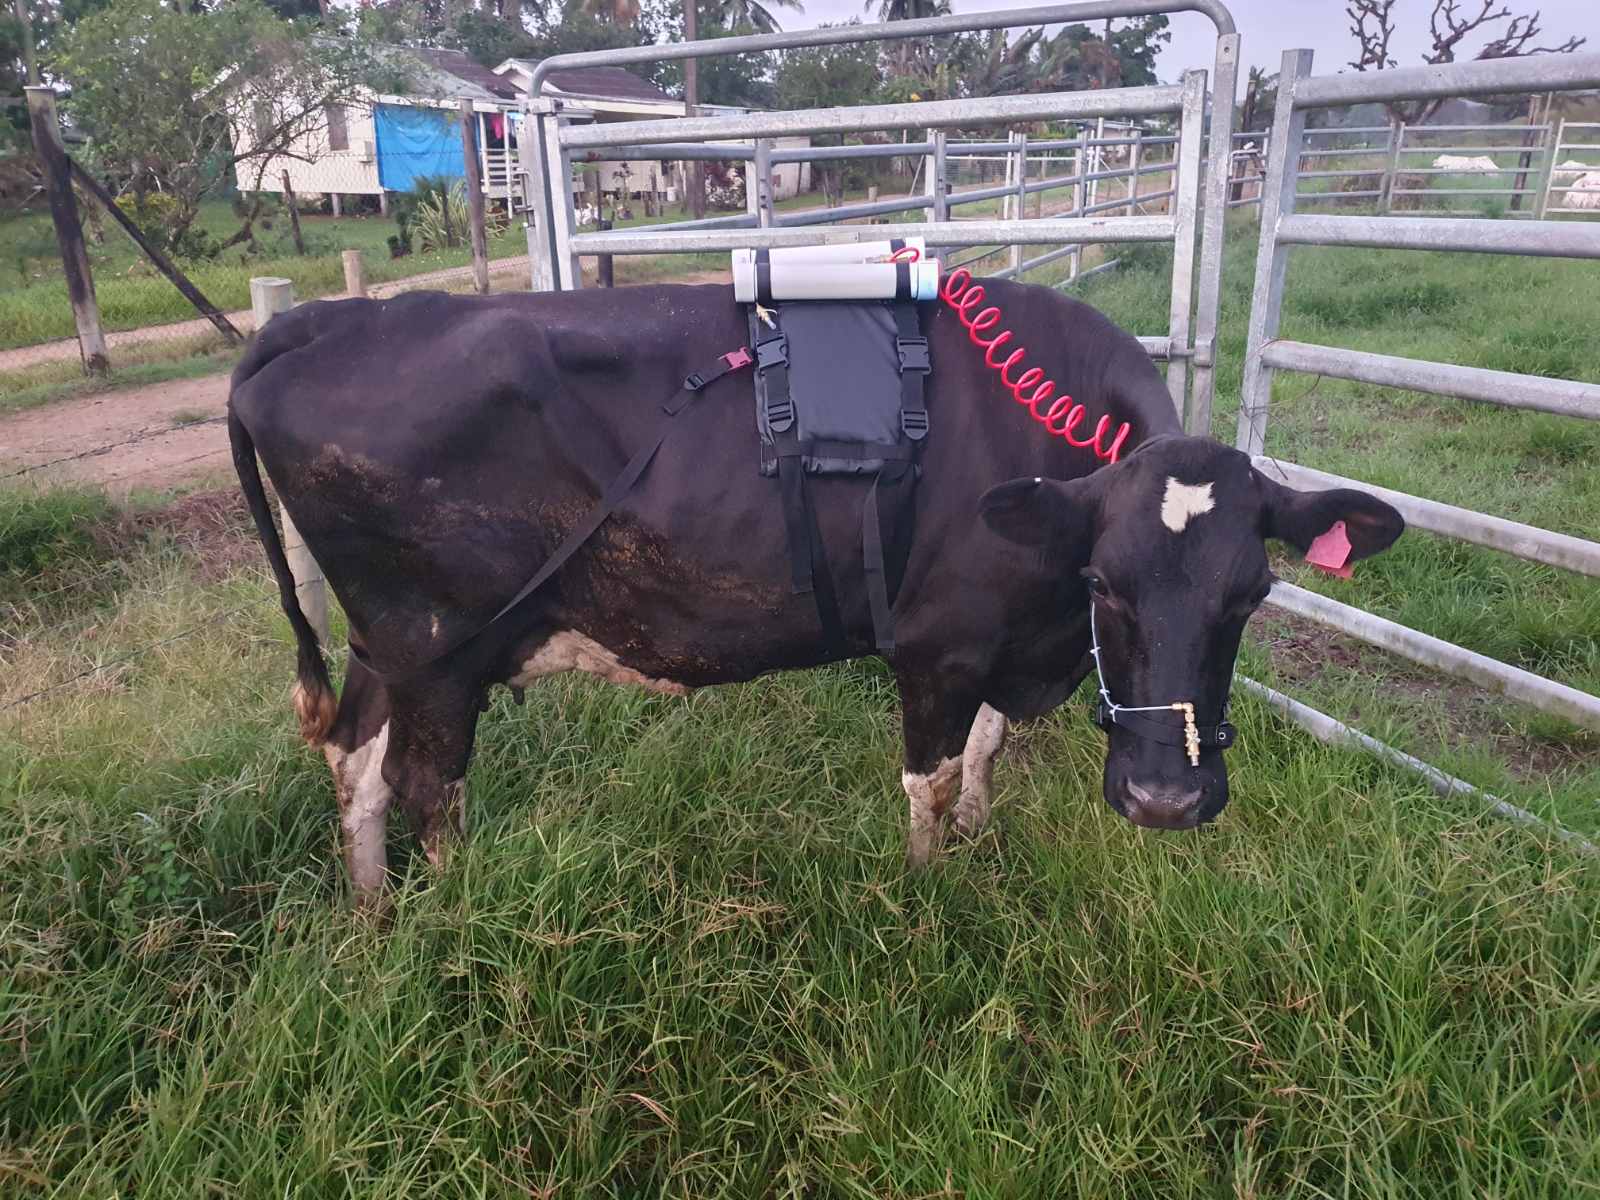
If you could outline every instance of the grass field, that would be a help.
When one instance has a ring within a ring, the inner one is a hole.
[[[307,255],[294,254],[287,218],[280,214],[268,229],[257,228],[261,254],[247,255],[239,247],[208,261],[182,264],[186,273],[208,299],[225,311],[249,308],[249,277],[272,274],[293,279],[297,297],[307,298],[343,291],[342,250],[362,250],[369,284],[471,262],[467,247],[391,259],[384,240],[396,231],[395,221],[366,215],[341,218],[301,215]],[[0,220],[0,350],[73,336],[75,331],[48,211]],[[145,261],[127,236],[107,218],[103,243],[88,245],[102,322],[106,330],[123,330],[194,318],[194,308]],[[222,240],[240,224],[225,201],[206,203],[199,225]],[[522,227],[514,224],[489,244],[491,258],[527,253]]]
[[[0,1194],[66,1196],[316,1195],[805,1197],[1577,1197],[1600,1190],[1600,863],[1356,754],[1316,745],[1241,696],[1232,804],[1213,828],[1174,837],[1135,830],[1098,799],[1101,741],[1078,701],[1018,732],[1001,762],[995,828],[921,875],[906,874],[893,682],[870,662],[669,700],[567,678],[493,700],[469,781],[472,843],[442,877],[411,858],[386,922],[345,912],[326,767],[292,735],[292,645],[236,503],[145,497],[130,518],[91,495],[0,493],[0,616],[6,699],[107,663],[88,681],[0,715],[0,846],[7,896],[0,954]],[[1591,537],[1600,523],[1594,427],[1299,376],[1279,381],[1269,449],[1301,462]],[[1600,284],[1581,264],[1304,250],[1291,273],[1284,336],[1600,381],[1589,343]],[[1241,665],[1586,835],[1600,838],[1596,740],[1267,617]],[[1553,572],[1413,533],[1345,584],[1279,564],[1284,576],[1586,688],[1600,691],[1600,588]],[[1161,332],[1167,297],[1160,256],[1142,250],[1084,293],[1135,332]],[[1246,226],[1228,260],[1218,430],[1231,431],[1254,246]],[[128,649],[183,636],[123,663]]]

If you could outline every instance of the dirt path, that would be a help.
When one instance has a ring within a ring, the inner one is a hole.
[[[224,374],[101,394],[0,418],[0,484],[92,483],[102,485],[119,497],[139,487],[162,488],[199,478],[228,465],[228,444],[224,420],[229,378]]]
[[[147,342],[201,335],[211,332],[214,328],[205,317],[192,320],[107,333],[106,339],[109,350]],[[77,338],[67,338],[35,345],[0,351],[0,369],[15,369],[52,361],[79,358]],[[368,294],[375,298],[383,298],[407,291],[471,278],[470,265],[419,274],[369,287]],[[490,261],[489,269],[492,276],[528,270],[528,259],[525,255]],[[247,336],[254,328],[250,310],[241,310],[227,314],[231,323]],[[319,298],[339,298],[341,293]]]
[[[94,395],[0,417],[0,485],[75,483],[101,485],[118,498],[137,488],[165,489],[231,469],[225,421],[228,375],[219,374]],[[687,283],[726,282],[725,272],[700,272],[676,281]]]

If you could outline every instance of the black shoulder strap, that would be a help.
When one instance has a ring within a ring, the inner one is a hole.
[[[914,301],[895,301],[892,307],[897,331],[896,344],[901,385],[901,420],[903,433],[911,442],[920,442],[927,436],[929,424],[924,395],[925,378],[932,371],[928,339],[922,334],[918,309]]]
[[[665,417],[658,422],[653,438],[640,447],[583,518],[567,535],[535,574],[491,617],[475,630],[452,641],[447,647],[402,673],[386,674],[376,670],[361,649],[351,641],[351,654],[386,682],[397,682],[415,675],[428,666],[453,653],[492,627],[552,578],[593,535],[623,501],[650,464],[672,428],[671,419],[687,408],[705,387],[725,375],[753,362],[749,349],[742,347],[719,357],[714,366],[691,373],[678,391],[660,406]]]

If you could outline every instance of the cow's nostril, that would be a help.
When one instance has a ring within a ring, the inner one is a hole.
[[[1137,825],[1154,828],[1186,828],[1195,824],[1203,794],[1201,789],[1185,790],[1175,788],[1155,786],[1147,788],[1131,780],[1126,783],[1126,816]]]

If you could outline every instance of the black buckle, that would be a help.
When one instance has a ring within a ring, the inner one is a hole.
[[[754,346],[758,370],[764,372],[773,367],[788,365],[787,336],[780,334],[774,337],[762,340]]]
[[[703,388],[708,381],[700,371],[690,373],[686,378],[683,385],[685,390],[693,391],[697,391]]]
[[[929,427],[928,415],[926,409],[902,409],[901,414],[902,429],[908,439],[915,441],[919,441],[926,437]]]
[[[1215,741],[1215,746],[1220,749],[1228,749],[1235,744],[1237,737],[1236,727],[1224,720],[1216,726]]]
[[[901,338],[896,339],[900,373],[911,372],[926,374],[931,372],[931,361],[927,337]]]
[[[1095,724],[1103,730],[1109,731],[1115,723],[1112,710],[1105,700],[1102,698],[1097,701],[1094,718]]]
[[[794,425],[796,411],[793,402],[788,394],[776,398],[769,389],[765,408],[768,427],[774,433],[785,433]]]

